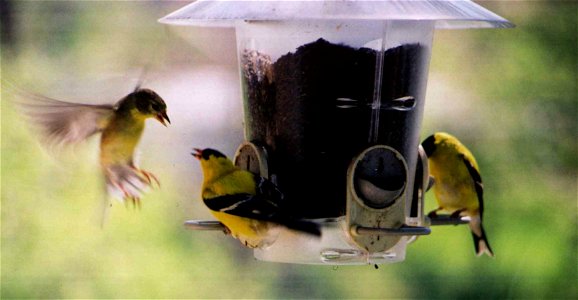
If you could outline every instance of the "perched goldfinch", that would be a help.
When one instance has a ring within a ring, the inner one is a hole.
[[[430,174],[434,179],[433,189],[439,207],[430,213],[430,217],[435,217],[437,211],[445,211],[450,213],[452,217],[469,216],[471,220],[469,224],[472,232],[476,254],[479,256],[485,253],[490,256],[494,255],[491,249],[482,225],[483,207],[483,186],[477,163],[471,152],[452,135],[440,132],[432,135],[425,140],[422,145],[428,157]]]
[[[123,201],[129,200],[136,205],[140,204],[140,198],[144,189],[152,184],[153,180],[158,184],[158,179],[151,173],[138,168],[133,158],[135,150],[145,127],[145,119],[154,118],[166,126],[166,122],[171,123],[166,112],[167,106],[161,97],[152,90],[137,88],[134,92],[130,93],[115,104],[105,105],[96,105],[65,102],[37,95],[24,95],[25,100],[21,105],[25,114],[29,116],[31,121],[39,127],[45,142],[52,144],[73,144],[83,141],[96,134],[101,132],[100,151],[100,162],[109,195],[120,196]]]
[[[311,222],[296,220],[282,214],[281,207],[283,199],[283,195],[273,183],[248,171],[238,168],[224,154],[212,149],[195,149],[192,155],[197,158],[200,162],[203,173],[202,196],[204,203],[211,211],[214,217],[224,225],[229,233],[247,247],[256,248],[265,246],[270,243],[270,230],[280,225],[288,228],[317,236],[321,235],[318,225]]]

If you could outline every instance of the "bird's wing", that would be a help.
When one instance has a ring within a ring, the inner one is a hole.
[[[97,105],[73,103],[58,100],[30,93],[26,93],[18,103],[24,113],[30,120],[34,124],[38,126],[45,141],[50,144],[71,144],[81,142],[104,128],[114,113],[114,109],[113,105]]]
[[[276,206],[279,206],[283,200],[284,197],[283,194],[277,187],[274,183],[264,178],[257,175],[253,175],[256,183],[256,195],[264,198]]]
[[[480,217],[482,217],[483,211],[483,185],[480,173],[479,172],[470,161],[465,156],[461,157],[463,158],[464,163],[468,170],[471,176],[474,181],[475,190],[478,197],[479,203],[479,207]]]
[[[274,203],[261,196],[248,194],[242,193],[244,194],[236,194],[219,196],[208,199],[204,199],[204,202],[208,208],[214,211],[223,212],[232,215],[254,219],[271,221],[278,212],[279,210],[278,206]]]
[[[241,217],[276,223],[291,229],[307,233],[319,237],[322,235],[318,224],[312,222],[294,219],[284,214],[280,207],[283,195],[272,182],[264,178],[255,175],[256,191],[255,195],[247,193],[225,195],[203,200],[209,209]]]

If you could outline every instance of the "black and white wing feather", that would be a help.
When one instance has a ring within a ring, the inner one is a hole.
[[[483,184],[482,179],[480,174],[469,160],[465,157],[463,157],[463,159],[464,163],[470,174],[474,182],[474,185],[476,193],[478,197],[480,218],[484,217],[483,216],[484,205],[483,194]]]
[[[318,225],[312,222],[294,219],[284,214],[280,206],[283,200],[283,195],[273,183],[259,176],[254,176],[257,184],[255,195],[244,193],[225,195],[207,199],[203,199],[206,206],[211,210],[226,213],[231,215],[264,221],[273,222],[294,230],[300,231],[317,236],[321,236],[321,232]]]

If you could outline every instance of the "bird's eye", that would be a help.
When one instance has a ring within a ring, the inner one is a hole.
[[[155,111],[161,111],[161,106],[157,103],[153,103],[151,106],[151,108]]]

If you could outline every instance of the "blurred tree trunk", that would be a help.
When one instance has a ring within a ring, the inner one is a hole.
[[[0,42],[3,47],[10,47],[12,48],[15,41],[15,36],[13,20],[13,0],[0,0]]]

